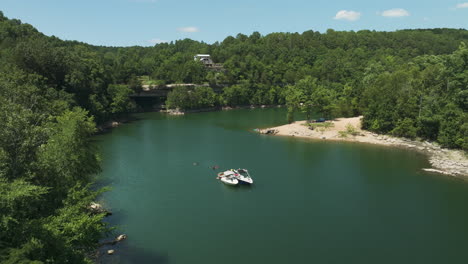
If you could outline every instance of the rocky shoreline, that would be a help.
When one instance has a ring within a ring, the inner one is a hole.
[[[438,173],[468,179],[468,158],[464,151],[441,148],[437,143],[425,141],[419,141],[377,134],[367,131],[361,129],[361,117],[356,117],[352,118],[342,118],[330,121],[328,126],[320,127],[313,129],[304,120],[281,126],[257,130],[262,134],[286,136],[291,136],[321,140],[357,142],[384,145],[388,146],[401,147],[418,151],[427,155],[432,168],[422,169],[427,172]],[[354,133],[348,133],[349,127]]]
[[[113,128],[117,128],[123,124],[138,120],[139,119],[131,115],[131,113],[129,113],[119,118],[114,118],[103,123],[97,126],[97,130],[96,134],[102,134],[108,132],[110,132]]]
[[[468,159],[463,151],[442,148],[435,143],[426,141],[416,141],[403,138],[395,138],[395,137],[372,134],[381,142],[377,144],[408,148],[418,151],[428,155],[430,164],[431,164],[432,168],[423,168],[424,171],[459,177],[468,179]]]

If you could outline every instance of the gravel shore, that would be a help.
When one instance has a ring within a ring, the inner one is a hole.
[[[460,150],[442,149],[435,143],[424,141],[416,141],[404,138],[398,138],[390,136],[377,134],[367,131],[361,129],[361,117],[355,117],[351,118],[341,118],[326,122],[332,123],[324,126],[323,123],[311,124],[315,127],[312,131],[305,121],[299,121],[286,125],[259,130],[259,133],[284,136],[292,136],[324,140],[343,141],[357,142],[393,146],[407,148],[426,153],[433,168],[424,168],[425,171],[460,177],[468,179],[468,159],[465,153]]]

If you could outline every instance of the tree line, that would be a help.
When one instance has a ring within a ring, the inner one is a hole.
[[[342,84],[327,82],[309,76],[288,87],[286,94],[286,104],[288,108],[288,115],[291,122],[294,111],[303,111],[308,117],[313,112],[318,112],[327,117],[331,118],[335,117],[363,115],[363,128],[375,132],[414,139],[418,137],[425,140],[436,141],[444,147],[468,150],[468,47],[462,42],[457,50],[452,53],[443,55],[424,55],[416,57],[404,63],[397,62],[395,58],[390,56],[381,61],[371,62],[364,71],[360,80]]]
[[[254,104],[286,104],[290,116],[296,111],[302,111],[310,116],[312,112],[318,112],[327,117],[364,115],[364,128],[381,133],[435,140],[448,147],[468,149],[467,107],[468,103],[468,51],[463,42],[468,42],[468,31],[461,29],[433,29],[380,32],[373,31],[341,32],[330,30],[324,33],[309,31],[301,33],[274,33],[263,36],[257,32],[250,35],[239,34],[211,44],[186,39],[147,47],[102,47],[74,41],[66,41],[44,35],[31,26],[15,19],[7,19],[0,11],[0,263],[91,263],[90,253],[97,247],[99,239],[111,230],[102,220],[104,215],[90,212],[88,206],[100,193],[91,188],[95,175],[99,170],[99,154],[90,142],[98,124],[132,111],[138,107],[128,96],[141,90],[138,76],[147,75],[159,83],[207,83],[213,86],[226,86],[219,95],[209,87],[175,88],[166,101],[168,107],[188,109],[226,105],[231,106]],[[223,63],[225,71],[211,71],[192,59],[196,53],[210,53],[215,62]]]
[[[228,37],[222,42],[200,48],[200,43],[187,40],[180,41],[195,48],[178,48],[182,43],[161,44],[154,47],[176,55],[167,57],[152,74],[154,78],[159,78],[160,74],[173,59],[181,56],[188,49],[187,58],[197,49],[212,54],[215,61],[224,62],[225,72],[206,72],[204,82],[228,85],[220,95],[213,96],[210,104],[220,106],[284,104],[288,105],[288,121],[293,120],[294,111],[303,111],[308,117],[315,111],[328,118],[364,115],[363,127],[374,132],[409,138],[418,138],[439,142],[443,147],[468,149],[468,118],[467,113],[468,73],[467,50],[468,36],[466,30],[444,29],[428,29],[424,30],[405,30],[394,32],[359,31],[355,32],[337,32],[329,29],[326,34],[310,31],[302,33],[275,33],[265,36],[255,33],[249,36],[239,34],[235,37]],[[182,89],[169,93],[168,106],[191,109],[199,107],[195,94],[188,96],[190,88]],[[176,103],[171,99],[184,93],[188,95],[184,97],[191,100],[190,107],[183,101]]]

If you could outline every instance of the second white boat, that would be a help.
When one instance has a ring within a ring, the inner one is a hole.
[[[239,182],[239,183],[248,184],[253,184],[253,180],[250,175],[247,169],[239,169],[235,171],[236,173],[235,175]]]
[[[236,174],[239,174],[233,171],[229,170],[224,172],[219,173],[217,179],[218,179],[225,184],[230,185],[237,185],[239,182],[237,178],[236,179]]]

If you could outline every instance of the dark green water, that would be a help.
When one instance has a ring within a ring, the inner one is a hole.
[[[119,233],[125,233],[130,237],[117,248],[118,254],[100,260],[106,263],[176,263],[231,264],[268,263],[468,263],[468,183],[448,177],[422,173],[421,168],[430,166],[425,157],[412,151],[364,144],[322,142],[294,138],[263,136],[251,132],[252,128],[278,125],[284,122],[285,113],[283,109],[256,109],[193,114],[181,117],[171,117],[157,113],[137,115],[142,120],[121,126],[108,134],[97,137],[104,158],[102,182],[114,188],[101,197],[114,213],[108,220],[119,227]],[[255,181],[255,186],[226,187],[215,179],[216,173],[210,167],[217,164],[223,169],[242,167],[248,168]]]

